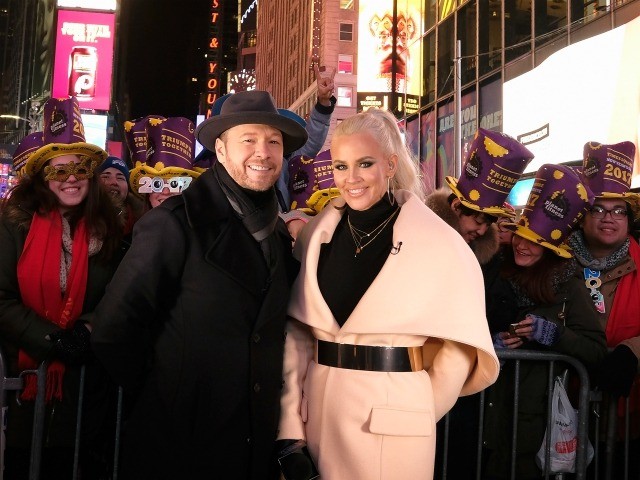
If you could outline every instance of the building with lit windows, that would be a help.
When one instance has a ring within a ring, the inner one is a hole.
[[[531,143],[531,148],[540,158],[567,161],[579,159],[585,141],[612,143],[622,136],[638,144],[640,81],[637,58],[630,56],[640,44],[640,36],[635,36],[640,24],[640,1],[580,0],[347,0],[335,1],[270,0],[259,5],[257,27],[259,37],[256,62],[257,87],[272,92],[278,103],[304,114],[313,106],[313,73],[308,69],[311,57],[337,70],[335,81],[339,106],[333,116],[333,122],[373,105],[391,109],[403,123],[408,144],[421,163],[425,183],[429,189],[442,185],[445,176],[456,172],[454,132],[459,124],[462,160],[478,126],[503,132]],[[536,108],[549,114],[560,106],[554,120],[562,118],[563,102],[570,97],[573,103],[564,105],[564,113],[577,109],[577,105],[599,105],[592,115],[575,115],[573,122],[584,137],[577,136],[569,151],[559,150],[561,141],[570,137],[558,138],[543,151],[535,143],[555,132],[565,132],[565,125],[521,131],[520,120],[531,115]],[[522,90],[514,88],[537,71],[545,74]],[[612,52],[597,53],[595,37],[600,35]],[[607,124],[598,130],[590,128],[595,117]],[[624,95],[600,97],[614,87]],[[615,103],[624,113],[610,112]],[[454,66],[457,62],[459,66],[459,83]],[[503,94],[509,99],[509,105],[503,105]],[[454,100],[458,95],[461,101],[458,108]],[[455,56],[459,39],[460,57]],[[622,115],[626,122],[614,121]]]

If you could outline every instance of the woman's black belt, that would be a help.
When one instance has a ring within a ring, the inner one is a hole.
[[[423,370],[422,353],[422,347],[393,347],[362,345],[340,344],[321,340],[317,340],[316,353],[316,363],[324,365],[339,368],[359,370],[387,372],[413,372]]]

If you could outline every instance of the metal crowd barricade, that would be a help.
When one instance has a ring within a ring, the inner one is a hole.
[[[0,352],[0,380],[1,384],[0,399],[0,411],[2,430],[0,438],[0,480],[4,480],[4,454],[6,447],[6,441],[5,434],[8,418],[7,391],[21,391],[24,385],[23,376],[27,374],[35,374],[37,377],[37,391],[34,408],[34,418],[31,443],[30,458],[29,480],[38,480],[40,473],[40,467],[42,455],[42,445],[44,425],[45,407],[45,396],[46,366],[44,363],[39,366],[37,370],[26,370],[20,373],[20,376],[12,378],[7,377],[7,366],[2,352]]]
[[[562,363],[562,369],[569,365],[574,369],[580,383],[578,402],[578,416],[577,435],[578,439],[576,465],[576,470],[573,478],[580,480],[586,479],[589,407],[590,394],[588,374],[583,364],[574,358],[569,356],[550,352],[530,351],[523,349],[514,350],[506,349],[497,351],[498,358],[502,361],[509,362],[515,362],[514,383],[513,418],[513,429],[511,433],[510,478],[515,480],[518,416],[520,369],[520,361],[531,361],[544,362],[548,364],[547,407],[547,432],[551,427],[551,415],[552,393],[555,377],[561,373],[555,363]],[[475,479],[482,479],[482,466],[485,400],[485,392],[480,392],[478,435],[476,453]],[[442,448],[442,471],[436,471],[434,478],[441,480],[447,480],[449,438],[453,435],[468,435],[468,432],[449,432],[449,414],[443,420],[445,425],[444,432],[444,440]],[[543,474],[545,479],[554,478],[558,480],[563,478],[561,473],[556,475],[549,473],[550,436],[547,435],[546,447],[545,470]]]
[[[577,452],[576,471],[571,478],[582,480],[587,478],[587,447],[590,401],[596,414],[602,405],[602,394],[590,391],[587,371],[579,361],[570,356],[547,352],[521,350],[497,350],[499,360],[506,362],[515,362],[514,381],[513,424],[510,467],[511,479],[515,479],[515,461],[520,372],[519,363],[526,360],[548,363],[547,411],[551,413],[552,391],[555,377],[570,364],[580,383],[578,398]],[[8,378],[5,359],[0,351],[0,412],[2,424],[0,439],[0,480],[3,480],[4,464],[4,454],[6,443],[4,434],[7,422],[7,391],[19,391],[24,387],[23,376],[28,373],[35,373],[37,377],[38,392],[35,400],[30,459],[29,480],[39,480],[42,457],[44,424],[45,420],[45,396],[46,364],[41,364],[37,370],[23,371],[18,378]],[[612,467],[614,462],[613,451],[616,441],[617,402],[609,402],[607,409],[603,409],[603,414],[609,417],[604,455],[599,453],[599,424],[595,421],[595,437],[594,474],[588,477],[599,480],[599,463],[603,455],[605,466],[603,480],[621,480],[613,475]],[[483,433],[485,402],[485,390],[479,394],[478,435],[476,449],[476,480],[482,480]],[[456,435],[468,435],[468,431],[458,432],[449,430],[449,414],[442,419],[445,426],[443,435],[444,443],[442,450],[442,468],[435,472],[434,479],[447,480],[447,461],[449,438]],[[111,479],[117,480],[121,430],[123,391],[119,387],[116,417],[113,468]],[[80,440],[81,419],[85,380],[85,367],[81,370],[78,415],[74,456],[73,480],[78,479],[78,460],[81,447]],[[625,418],[624,459],[624,480],[628,480],[628,466],[630,458],[635,458],[629,451],[629,403],[627,399],[627,409]],[[545,479],[553,478],[557,480],[564,479],[563,474],[552,475],[547,471],[543,473]],[[549,465],[550,440],[547,435],[546,452],[547,456],[545,464]],[[547,431],[551,425],[551,416],[547,414]],[[561,368],[557,368],[556,363],[561,364]],[[640,457],[636,452],[635,459]]]

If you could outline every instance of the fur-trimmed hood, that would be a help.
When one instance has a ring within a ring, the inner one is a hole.
[[[428,195],[425,201],[427,206],[450,226],[460,233],[460,227],[458,218],[449,205],[448,198],[452,191],[447,187],[441,187]],[[499,238],[499,232],[496,224],[492,223],[484,235],[475,239],[469,245],[481,265],[484,265],[490,261],[498,251],[500,247]]]

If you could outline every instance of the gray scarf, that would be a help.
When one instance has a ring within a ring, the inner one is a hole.
[[[582,230],[576,230],[568,239],[567,244],[572,248],[574,256],[578,264],[592,270],[605,271],[613,268],[624,260],[628,256],[629,250],[629,241],[628,237],[621,246],[611,254],[605,258],[597,259],[592,256],[587,247]]]

